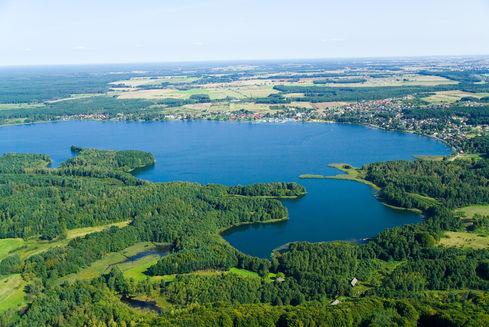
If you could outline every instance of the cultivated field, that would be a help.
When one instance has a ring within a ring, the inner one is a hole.
[[[333,87],[386,87],[393,86],[427,86],[446,85],[457,84],[457,82],[447,79],[443,77],[427,75],[409,74],[402,75],[398,75],[390,77],[374,78],[370,77],[366,77],[367,81],[360,83],[341,83],[321,84],[323,85]]]
[[[480,98],[489,96],[489,93],[474,93],[466,92],[459,90],[453,90],[449,91],[441,91],[422,99],[434,104],[447,104],[454,103],[458,101],[464,97],[472,97],[480,99]]]
[[[137,77],[126,80],[115,81],[109,84],[114,85],[122,85],[126,86],[130,88],[135,88],[143,86],[152,85],[159,85],[163,83],[180,84],[191,83],[198,79],[194,77],[180,76],[163,76],[161,77]]]
[[[252,98],[265,97],[276,92],[272,86],[264,85],[249,85],[251,86],[233,87],[216,87],[214,88],[210,87],[194,88],[182,90],[171,88],[160,89],[142,90],[137,89],[133,91],[123,92],[119,95],[119,99],[142,99],[155,100],[168,98],[177,99],[188,99],[191,95],[204,94],[209,96],[211,100],[217,100],[229,98],[238,99]]]

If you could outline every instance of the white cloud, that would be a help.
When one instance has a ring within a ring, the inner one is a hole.
[[[78,46],[73,47],[73,50],[85,50],[86,48],[86,47],[82,45],[78,45]]]

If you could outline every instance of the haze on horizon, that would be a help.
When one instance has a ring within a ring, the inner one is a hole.
[[[187,0],[171,1],[143,0],[137,1],[117,0],[98,1],[28,0],[0,0],[0,66],[148,62],[231,60],[289,59],[360,57],[430,56],[447,55],[489,55],[489,0],[422,0],[404,1],[374,0],[370,1],[352,0],[341,1],[325,0],[272,0],[268,1],[250,0]]]

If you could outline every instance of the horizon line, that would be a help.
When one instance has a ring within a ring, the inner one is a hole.
[[[49,64],[8,64],[6,65],[0,64],[0,68],[18,68],[41,67],[67,67],[94,66],[117,65],[132,65],[153,64],[157,64],[161,65],[170,64],[172,65],[179,64],[231,63],[264,62],[308,61],[327,61],[350,60],[387,60],[391,59],[406,60],[410,59],[461,58],[489,58],[489,54],[448,54],[446,55],[417,55],[395,56],[365,56],[351,57],[347,56],[343,57],[321,57],[302,58],[298,57],[290,58],[261,59],[257,58],[251,59],[220,59],[198,60],[179,60],[157,61],[131,61],[109,62],[77,63]]]

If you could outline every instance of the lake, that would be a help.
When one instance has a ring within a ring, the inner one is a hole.
[[[349,181],[329,180],[300,180],[298,176],[306,173],[330,175],[339,173],[326,165],[335,162],[347,163],[357,166],[372,162],[402,159],[413,159],[413,155],[448,155],[451,149],[437,140],[417,135],[393,132],[352,125],[320,123],[265,123],[194,121],[154,122],[146,123],[132,122],[70,121],[40,124],[0,127],[0,152],[46,153],[52,157],[54,166],[72,156],[70,145],[103,149],[136,149],[154,153],[157,162],[154,167],[137,173],[138,177],[154,181],[193,181],[203,183],[220,183],[228,185],[278,181],[296,181],[305,186],[308,192],[302,199],[283,201],[289,211],[289,220],[280,223],[247,225],[228,230],[222,235],[226,240],[243,252],[267,258],[273,249],[288,242],[302,241],[359,240],[376,234],[386,228],[420,221],[421,217],[408,211],[395,210],[385,206],[376,199],[374,191],[366,185]]]

